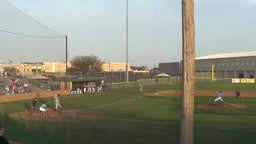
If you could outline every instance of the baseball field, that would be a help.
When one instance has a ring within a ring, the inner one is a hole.
[[[180,137],[181,84],[163,84],[159,85],[144,86],[143,93],[140,93],[139,87],[123,88],[104,91],[100,93],[62,96],[62,103],[64,110],[62,113],[56,112],[50,108],[46,116],[42,116],[37,112],[31,115],[29,114],[27,106],[32,100],[25,100],[21,101],[0,103],[0,123],[5,126],[5,136],[10,140],[16,141],[25,144],[122,144],[178,144]],[[212,83],[196,83],[196,89],[194,119],[194,144],[254,144],[256,140],[255,134],[256,132],[256,84],[250,84]],[[214,104],[217,90],[222,90],[224,93],[225,104],[219,103]],[[50,107],[54,107],[54,102],[53,98],[42,98],[41,101],[46,101]],[[235,90],[241,91],[241,99],[235,99]]]

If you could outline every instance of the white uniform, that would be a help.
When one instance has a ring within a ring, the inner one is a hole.
[[[141,83],[140,87],[140,91],[142,94],[143,90],[143,85]]]
[[[56,110],[60,109],[62,112],[62,107],[60,103],[60,95],[58,94],[54,96],[55,102],[55,110]]]
[[[220,91],[218,92],[218,96],[214,101],[216,102],[220,100],[221,101],[224,103],[226,102],[222,99],[223,95],[222,91]]]
[[[47,107],[46,103],[43,103],[39,108],[39,110],[41,114],[42,115],[46,115]]]

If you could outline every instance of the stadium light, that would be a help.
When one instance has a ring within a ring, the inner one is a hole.
[[[128,63],[128,0],[126,0],[126,82],[129,82],[129,78]]]

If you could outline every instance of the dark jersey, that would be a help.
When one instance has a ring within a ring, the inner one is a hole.
[[[9,143],[5,137],[1,136],[0,137],[0,144],[9,144]]]
[[[37,104],[37,99],[34,99],[32,102],[32,106],[34,106],[34,108]]]

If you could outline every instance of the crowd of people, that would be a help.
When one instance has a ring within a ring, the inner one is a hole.
[[[0,76],[0,95],[6,95],[21,94],[31,92],[31,88],[29,83],[25,78],[21,77],[17,77],[17,76],[4,73]]]

